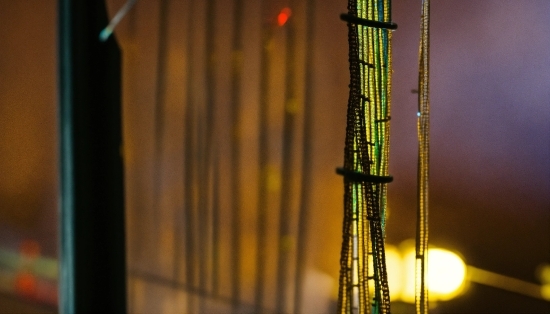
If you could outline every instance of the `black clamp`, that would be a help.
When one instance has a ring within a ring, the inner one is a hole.
[[[349,23],[370,27],[383,29],[396,30],[398,26],[395,23],[391,22],[384,22],[364,19],[359,17],[348,14],[341,14],[340,19]]]
[[[389,183],[393,181],[393,176],[379,176],[373,175],[352,171],[340,167],[336,169],[336,173],[343,176],[347,179],[354,182],[358,182],[379,183]]]

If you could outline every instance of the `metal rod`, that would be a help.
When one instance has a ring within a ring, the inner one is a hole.
[[[108,21],[104,1],[80,1],[60,0],[58,4],[59,99],[61,172],[60,221],[60,278],[59,309],[61,313],[126,313],[126,280],[123,163],[121,153],[122,141],[120,87],[120,51],[114,37],[102,43],[97,35]]]

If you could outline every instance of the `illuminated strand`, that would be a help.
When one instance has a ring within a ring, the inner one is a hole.
[[[419,144],[418,167],[418,198],[417,219],[416,242],[415,289],[415,299],[416,313],[421,314],[428,313],[428,289],[426,281],[427,273],[428,228],[428,186],[429,164],[429,54],[429,0],[422,0],[422,9],[421,28],[419,61],[418,118],[417,123]]]
[[[348,14],[342,15],[342,19],[348,22],[349,32],[350,89],[348,103],[344,168],[338,169],[338,173],[343,175],[345,188],[343,239],[341,255],[340,286],[338,306],[339,313],[390,313],[389,289],[387,281],[384,246],[386,207],[386,184],[392,180],[388,175],[388,164],[391,76],[391,30],[397,27],[391,21],[390,0],[349,0],[348,5]]]

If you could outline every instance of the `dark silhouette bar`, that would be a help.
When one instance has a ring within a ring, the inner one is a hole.
[[[59,309],[61,313],[126,313],[126,283],[124,201],[120,91],[120,50],[113,36],[105,42],[100,42],[98,35],[108,22],[104,1],[60,0],[58,4],[59,16],[58,33],[60,156],[61,207],[60,214],[60,298]]]
[[[385,29],[396,30],[398,26],[395,23],[391,22],[384,22],[364,19],[348,14],[340,14],[340,19],[349,23],[366,26],[369,27]]]
[[[336,173],[343,176],[347,179],[353,182],[357,182],[380,183],[389,183],[393,181],[393,176],[379,176],[367,174],[362,173],[349,170],[342,168],[337,168]]]

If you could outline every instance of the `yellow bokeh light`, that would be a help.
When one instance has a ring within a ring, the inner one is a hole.
[[[415,299],[415,250],[414,245],[410,246],[407,246],[404,251],[402,268],[404,273],[402,278],[404,285],[401,294],[401,301],[409,303],[414,303]]]
[[[401,291],[403,287],[402,278],[402,263],[401,256],[397,248],[391,245],[386,245],[385,251],[386,255],[386,264],[387,270],[388,282],[390,289],[390,297],[392,300],[400,298]]]
[[[541,282],[544,284],[550,284],[550,264],[543,264],[538,266],[537,272]]]
[[[542,298],[548,301],[550,301],[550,284],[546,284],[541,287],[541,294]]]
[[[428,258],[427,281],[429,292],[429,298],[433,301],[443,301],[452,299],[461,293],[465,285],[466,271],[466,265],[460,256],[448,250],[437,248],[430,248],[428,251]],[[414,303],[415,297],[415,265],[416,255],[414,246],[406,243],[410,245],[401,246],[403,250],[403,256],[400,274],[401,278],[401,282],[399,288],[399,294],[391,299],[398,300],[409,303]],[[390,291],[394,288],[390,285]]]
[[[464,285],[466,274],[466,265],[462,259],[456,254],[447,250],[434,248],[428,250],[428,282],[429,296],[431,299],[442,300],[448,300],[460,294]]]

